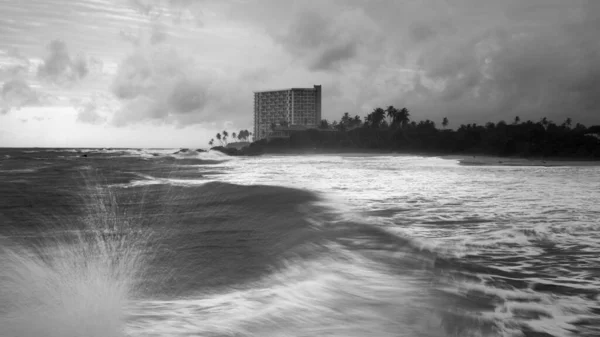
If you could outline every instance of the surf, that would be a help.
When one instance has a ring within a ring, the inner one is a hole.
[[[148,253],[146,246],[151,241],[149,233],[140,231],[140,227],[123,218],[116,210],[114,197],[108,192],[97,188],[87,190],[90,201],[85,219],[76,222],[63,218],[64,223],[46,223],[45,229],[36,235],[17,238],[3,237],[0,254],[0,336],[23,337],[45,336],[54,337],[69,337],[94,336],[125,337],[126,309],[139,293],[140,280],[144,278],[144,270]]]
[[[590,290],[591,282],[568,286],[560,279],[551,280],[542,273],[526,276],[528,256],[510,257],[508,263],[495,257],[511,255],[504,247],[552,257],[555,249],[576,240],[556,226],[503,227],[479,208],[479,215],[467,213],[470,198],[438,199],[438,194],[404,182],[422,178],[417,175],[389,181],[374,173],[394,158],[360,165],[359,159],[332,158],[258,158],[223,161],[194,158],[125,156],[117,161],[112,157],[56,158],[34,172],[6,173],[0,191],[0,220],[3,224],[0,260],[0,336],[32,337],[41,336],[187,336],[191,335],[281,336],[327,335],[332,336],[516,336],[535,330],[562,337],[568,329],[595,335],[589,313],[597,292]],[[397,159],[399,173],[419,171],[419,159]],[[460,177],[462,168],[445,165],[438,170],[447,178]],[[595,226],[584,221],[568,228],[587,229],[593,234]],[[434,176],[438,169],[425,159],[423,171]],[[343,192],[330,194],[331,187],[344,187]],[[14,162],[14,168],[28,167],[24,163]],[[309,167],[310,176],[299,172]],[[135,181],[153,181],[146,186]],[[363,181],[361,176],[378,178]],[[13,234],[3,228],[13,226]],[[456,186],[444,180],[443,186]]]
[[[87,183],[81,194],[81,216],[45,218],[46,223],[37,234],[20,238],[4,238],[0,256],[2,267],[0,271],[0,336],[22,337],[169,336],[229,334],[266,336],[320,334],[340,336],[361,336],[366,334],[445,337],[444,318],[434,312],[435,293],[422,286],[414,275],[423,265],[414,261],[404,265],[402,270],[394,270],[377,258],[353,248],[373,249],[373,241],[363,247],[355,241],[368,236],[383,246],[393,244],[405,254],[419,254],[404,240],[394,239],[383,231],[364,225],[328,226],[324,224],[331,216],[318,204],[319,198],[310,192],[271,186],[240,186],[223,183],[211,183],[196,187],[151,186],[132,191],[104,187],[97,183]],[[179,209],[198,210],[197,221],[178,217]],[[235,251],[247,252],[240,257]],[[189,199],[192,190],[197,196]],[[354,244],[346,243],[354,237]]]

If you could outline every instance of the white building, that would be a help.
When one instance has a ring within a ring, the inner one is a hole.
[[[254,92],[254,140],[266,139],[273,130],[271,125],[275,124],[279,128],[282,124],[294,129],[317,127],[321,120],[321,85],[315,85],[314,88],[294,88]]]

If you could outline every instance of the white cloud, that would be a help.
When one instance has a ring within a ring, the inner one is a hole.
[[[97,125],[105,124],[108,120],[108,116],[112,115],[116,108],[116,102],[112,97],[104,93],[96,93],[82,100],[75,100],[71,101],[77,112],[77,122],[86,124]]]
[[[28,83],[20,79],[13,79],[6,82],[2,85],[0,107],[0,113],[8,113],[13,107],[18,109],[25,106],[39,105],[41,101],[39,94],[36,90],[32,89]]]
[[[0,51],[0,80],[9,79],[22,78],[28,75],[30,70],[31,64],[30,60],[22,55],[17,49],[11,49],[6,52]]]

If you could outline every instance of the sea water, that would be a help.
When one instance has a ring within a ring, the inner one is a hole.
[[[595,336],[599,335],[600,167],[461,166],[457,161],[432,157],[353,155],[271,156],[232,159],[217,153],[177,153],[173,150],[68,150],[10,149],[0,158],[0,245],[0,336],[503,336]]]

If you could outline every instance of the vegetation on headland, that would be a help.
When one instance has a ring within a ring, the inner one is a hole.
[[[455,130],[447,128],[451,121],[443,117],[440,130],[432,120],[417,121],[411,120],[409,110],[405,108],[399,109],[390,106],[386,109],[377,108],[362,119],[358,116],[351,117],[347,112],[337,121],[322,120],[318,128],[299,131],[290,131],[289,138],[278,138],[258,140],[243,150],[224,149],[223,152],[232,155],[253,155],[263,153],[332,152],[392,151],[402,153],[461,154],[480,154],[500,156],[507,156],[557,158],[600,159],[600,125],[587,127],[579,123],[573,125],[573,121],[569,118],[559,124],[545,118],[535,122],[528,120],[523,123],[518,115],[512,122],[489,122],[484,125],[472,124],[461,125]]]
[[[252,133],[247,130],[240,130],[238,133],[234,132],[231,135],[232,139],[235,140],[244,141],[248,141]],[[229,134],[225,129],[222,133],[217,133],[216,136],[217,141],[220,142],[221,147],[222,146],[226,146],[228,144]],[[215,145],[215,141],[213,137],[209,142],[209,144],[211,147]]]

